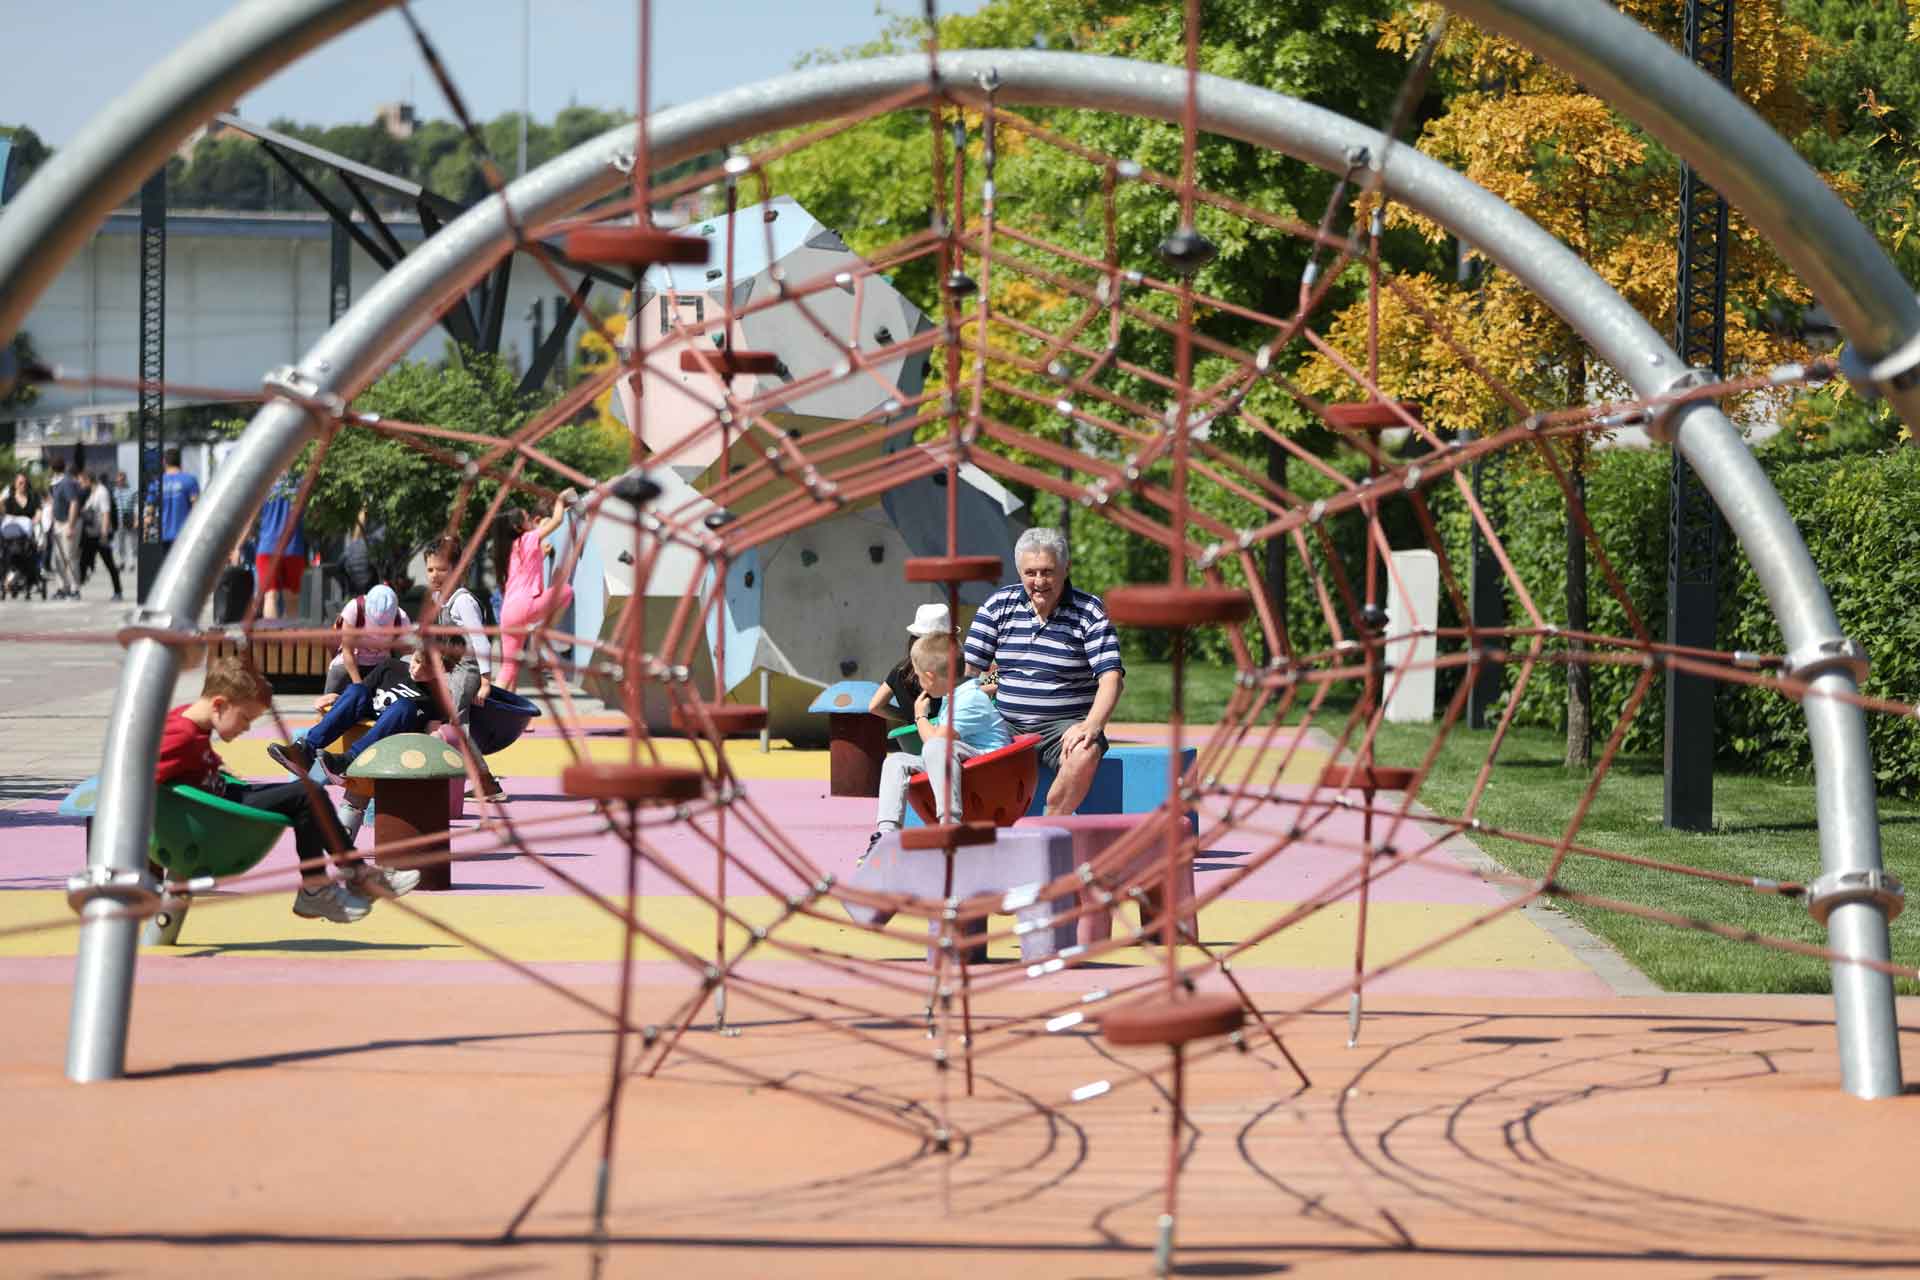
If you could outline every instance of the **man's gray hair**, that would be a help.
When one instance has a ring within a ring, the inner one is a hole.
[[[1068,539],[1060,529],[1049,527],[1032,527],[1022,533],[1015,543],[1014,556],[1016,571],[1021,557],[1030,552],[1046,553],[1054,560],[1059,571],[1064,574],[1069,567],[1070,557]]]

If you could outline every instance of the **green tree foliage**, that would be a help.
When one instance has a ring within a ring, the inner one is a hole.
[[[10,171],[3,175],[7,185],[5,190],[0,190],[0,200],[9,197],[29,180],[35,171],[51,157],[52,151],[32,129],[24,125],[0,125],[0,140],[8,141],[11,156],[8,166]]]
[[[445,120],[422,121],[408,139],[395,138],[378,123],[322,127],[283,119],[272,120],[270,127],[281,133],[426,187],[429,191],[462,205],[479,200],[489,192],[479,154],[459,124]],[[230,136],[204,139],[186,162],[176,160],[169,165],[170,199],[174,207],[246,210],[311,211],[316,207],[310,196],[250,137]],[[628,119],[623,113],[578,105],[563,109],[552,122],[528,121],[528,165],[536,166]],[[506,113],[480,126],[480,135],[502,174],[512,177],[517,164],[519,113]],[[324,166],[296,159],[299,170],[339,204],[349,206],[352,198],[337,178]],[[371,187],[368,193],[383,211],[412,213],[402,198]]]
[[[1821,55],[1810,65],[1802,84],[1815,115],[1796,141],[1796,145],[1831,181],[1875,235],[1893,252],[1907,278],[1920,277],[1920,133],[1920,26],[1903,0],[1784,0],[1784,9],[1822,41]]]
[[[479,480],[463,508],[457,504],[462,477],[459,466],[401,441],[363,428],[348,428],[334,437],[311,493],[306,517],[309,533],[320,536],[346,534],[364,508],[369,528],[377,534],[376,559],[402,564],[422,545],[444,532],[470,535],[498,489],[495,479]],[[493,437],[504,437],[524,426],[547,401],[520,397],[513,376],[500,360],[465,351],[459,363],[442,366],[405,361],[390,370],[355,402],[354,409],[398,421],[436,425]],[[609,478],[627,465],[626,441],[592,424],[561,426],[538,446],[556,460],[596,478]],[[556,491],[570,482],[542,467],[529,466],[523,474],[525,481]],[[310,465],[315,452],[311,446],[294,466],[296,479]],[[530,496],[515,496],[509,502],[533,509],[542,505]],[[447,452],[478,453],[473,447],[448,443]]]
[[[16,334],[11,343],[12,357],[11,367],[14,372],[13,382],[0,393],[0,411],[18,411],[34,404],[39,398],[39,387],[32,381],[20,375],[20,371],[30,369],[40,363],[29,333],[23,330]],[[3,416],[12,416],[10,412]]]
[[[1379,27],[1396,7],[1390,0],[1210,0],[1204,11],[1200,59],[1203,72],[1253,83],[1370,123],[1384,120],[1405,71],[1401,58],[1379,47]],[[771,182],[843,236],[856,251],[869,255],[930,224],[932,140],[926,111],[903,111],[867,123],[776,162]],[[976,13],[942,20],[943,47],[1044,47],[1177,65],[1185,59],[1182,7],[1149,0],[995,0]],[[1108,254],[1103,167],[1004,124],[997,132],[996,203],[1001,221],[1092,260]],[[1259,220],[1203,206],[1196,220],[1221,253],[1195,280],[1200,292],[1269,317],[1291,312],[1307,257],[1303,240]],[[1294,159],[1223,138],[1203,134],[1196,162],[1197,181],[1269,216],[1317,223],[1334,186],[1334,177]],[[989,284],[996,313],[1048,333],[1060,333],[1084,313],[1095,274],[1058,255],[1010,240],[996,240]],[[1071,520],[1076,584],[1096,590],[1166,574],[1165,552],[1103,519],[1078,518],[1055,497],[1015,483],[1037,521]],[[1090,110],[1008,108],[1080,146],[1177,178],[1182,151],[1180,126]],[[1055,412],[1048,382],[1010,360],[990,359],[989,376],[1022,392],[988,392],[985,415],[1112,463],[1126,447],[1112,431],[1070,428]],[[1120,266],[1164,279],[1171,274],[1154,250],[1179,221],[1178,197],[1153,183],[1119,181],[1114,202],[1113,252]],[[1174,341],[1162,327],[1130,317],[1117,333],[1119,363],[1097,380],[1102,389],[1158,414],[1171,402],[1169,390],[1120,366],[1171,370]],[[1199,332],[1250,355],[1273,332],[1268,324],[1226,308],[1205,308],[1195,319]],[[1254,505],[1209,481],[1194,480],[1188,491],[1197,508],[1239,529],[1260,523]],[[1272,381],[1258,384],[1244,410],[1283,431],[1299,431],[1309,420]],[[901,265],[890,274],[894,284],[938,320],[937,262],[929,257]],[[965,112],[969,232],[978,232],[984,152],[982,113]],[[1211,440],[1263,472],[1266,446],[1243,418],[1213,422]],[[917,51],[924,31],[902,19],[878,42],[840,54],[811,54],[813,61]],[[1135,289],[1126,303],[1166,322],[1176,308],[1169,295]],[[1046,343],[996,329],[995,348],[1031,359],[1045,352]],[[1195,366],[1196,384],[1214,384],[1240,367],[1219,355],[1203,355]],[[1437,252],[1413,234],[1395,237],[1394,252],[1424,262]],[[1099,405],[1098,411],[1138,431],[1156,428],[1121,409]],[[1113,499],[1164,523],[1166,517],[1130,493]],[[976,348],[967,338],[959,386],[970,384]],[[1164,466],[1142,469],[1144,482],[1164,486],[1171,480]],[[1089,346],[1104,346],[1109,331],[1103,315],[1090,331]],[[1200,640],[1211,656],[1222,657],[1224,641],[1216,632]],[[997,443],[1014,461],[1034,465],[1038,459]],[[1298,351],[1277,352],[1278,368],[1293,368]],[[933,384],[943,379],[944,354],[933,353]],[[1159,636],[1128,637],[1151,650]]]

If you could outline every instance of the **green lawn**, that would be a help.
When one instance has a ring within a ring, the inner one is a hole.
[[[1812,786],[1809,779],[1721,775],[1714,786],[1715,830],[1710,835],[1673,832],[1661,826],[1663,782],[1659,758],[1616,760],[1575,839],[1616,852],[1748,877],[1804,882],[1820,874]],[[1825,992],[1831,988],[1826,964],[1817,960],[1601,909],[1566,903],[1562,909],[1614,946],[1653,980],[1669,990],[1720,992]],[[1825,939],[1798,899],[1576,855],[1564,864],[1558,880],[1572,890],[1640,904],[1758,934],[1819,944]],[[1565,830],[1587,782],[1563,768],[1564,735],[1549,730],[1517,730],[1505,742],[1477,815],[1490,827],[1556,837]],[[1492,735],[1462,728],[1452,733],[1422,791],[1422,801],[1437,812],[1460,814]],[[1880,808],[1885,864],[1908,883],[1920,884],[1920,804],[1883,800]],[[1167,714],[1169,671],[1164,663],[1129,667],[1128,686],[1114,719],[1152,721]],[[1216,719],[1232,686],[1232,671],[1194,667],[1187,697],[1190,718],[1200,724]],[[1417,765],[1432,739],[1427,726],[1383,725],[1375,756],[1383,763]],[[1475,840],[1487,854],[1520,874],[1537,875],[1547,866],[1548,852],[1484,834]],[[1901,916],[1892,926],[1894,960],[1910,964],[1920,958],[1919,908]],[[1337,737],[1344,714],[1323,712],[1317,724]],[[1920,994],[1920,985],[1902,980],[1897,986],[1903,994]]]
[[[1167,663],[1128,663],[1123,693],[1112,718],[1117,721],[1155,723],[1167,720],[1171,704],[1171,666]],[[1235,670],[1231,667],[1208,663],[1190,662],[1186,664],[1185,718],[1189,723],[1208,724],[1217,722],[1223,713],[1234,685]]]

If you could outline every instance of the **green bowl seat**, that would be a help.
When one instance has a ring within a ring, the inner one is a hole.
[[[181,785],[157,787],[150,856],[178,878],[225,877],[244,873],[261,862],[292,824],[285,816],[233,802],[195,787]]]

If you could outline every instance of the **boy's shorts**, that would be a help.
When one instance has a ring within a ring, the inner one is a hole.
[[[298,593],[307,565],[304,557],[291,555],[277,556],[262,554],[255,557],[255,573],[257,588],[260,592],[280,591]]]

